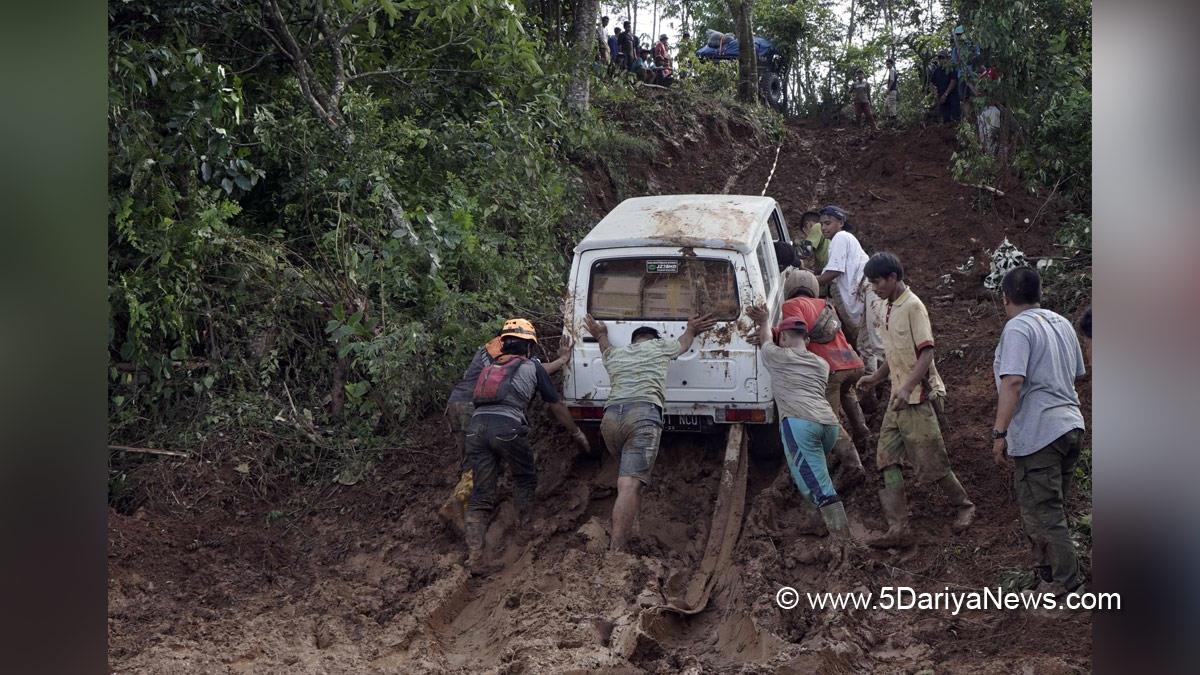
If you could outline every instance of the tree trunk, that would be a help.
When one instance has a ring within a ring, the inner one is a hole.
[[[571,38],[572,70],[571,80],[568,85],[567,100],[570,108],[579,113],[587,112],[590,104],[590,70],[595,60],[597,47],[596,38],[598,11],[598,0],[576,0],[574,7],[573,25]]]
[[[851,43],[853,35],[855,31],[856,9],[856,4],[855,0],[851,0],[849,19],[846,41],[846,48],[848,49]]]
[[[895,52],[895,40],[893,31],[892,14],[892,4],[891,0],[887,0],[885,9],[886,27],[888,38],[888,57],[894,60]]]
[[[758,88],[757,60],[752,31],[753,0],[727,0],[727,4],[731,13],[734,18],[735,34],[739,44],[738,66],[739,72],[738,95],[740,101],[753,103],[757,98]]]

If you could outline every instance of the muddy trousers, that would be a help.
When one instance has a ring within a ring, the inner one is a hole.
[[[1025,533],[1032,547],[1036,567],[1049,569],[1053,582],[1065,590],[1072,590],[1082,581],[1064,507],[1064,499],[1069,487],[1073,471],[1080,454],[1083,430],[1075,429],[1058,438],[1048,446],[1027,456],[1014,457],[1014,488]]]
[[[846,423],[841,425],[838,440],[833,452],[839,460],[849,462],[851,466],[861,467],[860,450],[865,450],[866,437],[869,433],[859,402],[856,383],[865,374],[862,368],[831,372],[827,383],[826,397],[835,414],[840,417],[844,411]]]
[[[840,501],[830,476],[825,455],[832,451],[839,435],[839,425],[824,424],[792,417],[785,417],[779,422],[786,462],[794,482],[804,497],[819,508]]]
[[[475,414],[466,432],[466,449],[468,461],[474,475],[474,485],[468,504],[468,512],[483,512],[489,515],[496,505],[497,484],[502,463],[509,463],[514,493],[514,499],[520,519],[524,522],[531,514],[537,482],[535,458],[528,441],[528,428],[524,423],[502,415]]]

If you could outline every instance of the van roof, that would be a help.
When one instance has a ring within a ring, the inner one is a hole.
[[[776,205],[775,199],[769,197],[734,195],[665,195],[630,198],[622,202],[604,217],[576,247],[575,252],[599,249],[646,246],[661,246],[733,249],[745,253],[753,251],[761,234],[762,225]]]

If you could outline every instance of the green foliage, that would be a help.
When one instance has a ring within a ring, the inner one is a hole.
[[[370,474],[378,447],[404,445],[400,432],[419,415],[442,403],[477,347],[509,316],[527,316],[554,333],[571,249],[596,216],[581,208],[574,165],[582,159],[620,164],[650,158],[657,149],[654,109],[626,83],[597,80],[597,101],[617,113],[618,124],[568,112],[562,103],[568,75],[564,48],[544,42],[519,4],[501,0],[349,0],[337,3],[279,3],[285,28],[302,47],[302,67],[285,50],[286,37],[264,13],[264,3],[243,0],[167,5],[151,0],[110,4],[110,263],[110,434],[129,445],[185,448],[229,465],[255,490],[278,477],[355,482]],[[676,92],[690,106],[698,106],[700,79]],[[112,494],[125,494],[116,478]]]
[[[406,2],[323,5],[326,20],[347,25],[340,55],[354,64],[336,109],[343,125],[333,130],[303,94],[295,71],[264,32],[258,2],[164,9],[155,3],[122,3],[110,11],[110,386],[112,435],[133,441],[207,447],[285,438],[292,462],[364,466],[355,439],[394,434],[405,420],[444,396],[473,351],[507,314],[553,315],[566,266],[563,243],[576,237],[558,228],[575,206],[570,171],[558,151],[572,125],[560,103],[563,74],[543,71],[543,55],[509,2]],[[333,55],[314,40],[310,78],[328,84],[336,73]],[[283,7],[301,40],[317,5]]]
[[[985,82],[983,101],[994,100],[1009,110],[1022,138],[1015,162],[1029,180],[1043,186],[1060,186],[1061,191],[1082,203],[1090,202],[1091,147],[1091,3],[1084,0],[1037,0],[980,6],[969,13],[967,27],[974,40],[982,49],[988,64],[997,66],[1002,76],[997,83]]]

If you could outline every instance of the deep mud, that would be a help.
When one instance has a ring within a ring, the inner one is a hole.
[[[1086,613],[895,611],[781,611],[772,598],[784,583],[805,591],[875,591],[886,585],[933,592],[991,587],[1028,562],[1007,475],[991,463],[989,436],[994,398],[990,357],[1003,320],[1002,310],[963,274],[949,288],[941,281],[978,248],[994,246],[1006,235],[1032,256],[1050,253],[1055,215],[1028,225],[1042,202],[1013,191],[985,216],[967,208],[973,192],[946,177],[954,136],[939,128],[865,138],[858,131],[791,125],[769,190],[794,221],[804,209],[835,201],[850,210],[867,250],[894,250],[906,263],[912,286],[928,303],[938,343],[938,363],[949,390],[947,443],[955,469],[980,510],[975,526],[963,535],[950,534],[947,502],[937,492],[911,490],[913,525],[923,535],[915,550],[859,552],[838,570],[825,538],[801,533],[800,499],[795,490],[767,490],[780,470],[780,458],[755,456],[749,474],[745,523],[732,563],[721,571],[707,610],[688,618],[654,608],[689,578],[703,554],[721,469],[722,439],[666,436],[631,556],[606,557],[608,516],[616,490],[613,459],[576,458],[562,435],[546,430],[538,442],[541,477],[535,532],[526,546],[510,545],[514,514],[504,506],[489,531],[489,547],[506,563],[502,572],[481,581],[465,575],[460,541],[434,515],[454,481],[453,451],[443,419],[433,415],[417,433],[415,447],[386,456],[371,476],[352,487],[302,488],[266,500],[229,467],[154,458],[139,476],[171,476],[166,488],[133,512],[110,512],[109,655],[114,671],[144,673],[515,672],[1068,673],[1091,669],[1091,617]],[[774,158],[774,147],[751,149],[733,181],[711,157],[690,166],[686,152],[672,151],[671,169],[654,174],[657,192],[760,192]],[[864,453],[869,481],[845,499],[853,530],[881,528],[872,451]],[[607,181],[589,176],[593,202],[610,208]],[[1091,506],[1076,496],[1070,512],[1087,513]],[[1079,385],[1090,418],[1090,382]]]

